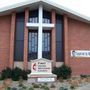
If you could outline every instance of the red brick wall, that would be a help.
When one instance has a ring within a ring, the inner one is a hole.
[[[53,67],[56,66],[56,32],[55,28],[56,27],[52,28],[51,33],[51,58],[53,61]],[[52,23],[54,23],[55,25],[56,19],[56,13],[54,9],[52,9],[51,13],[51,17]]]
[[[11,17],[9,16],[0,16],[0,71],[6,67],[7,65],[8,67],[9,61],[9,54],[10,40],[10,29]]]
[[[68,22],[69,34],[69,52],[72,50],[90,50],[90,25],[76,20],[71,19],[70,18]],[[73,71],[73,75],[86,74],[90,74],[90,58],[73,58],[69,57],[70,61],[70,65],[71,65]],[[69,55],[70,57],[70,54]]]

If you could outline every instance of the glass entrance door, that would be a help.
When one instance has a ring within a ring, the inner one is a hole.
[[[28,51],[28,56],[29,60],[37,59],[38,51],[38,34],[37,30],[31,30],[30,29],[29,34],[28,45],[29,43],[28,48],[29,48]],[[43,32],[43,39],[42,46],[43,44],[42,48],[43,46],[42,54],[43,58],[50,59],[51,59],[51,36],[50,31],[46,30],[44,31]]]

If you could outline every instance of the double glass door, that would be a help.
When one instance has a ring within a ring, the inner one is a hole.
[[[28,46],[28,56],[29,60],[37,59],[38,51],[38,31],[36,30],[30,30],[29,33]],[[50,59],[51,59],[51,35],[50,31],[46,30],[44,31],[43,32],[43,37],[42,46],[43,44],[42,49],[42,54],[43,58]]]

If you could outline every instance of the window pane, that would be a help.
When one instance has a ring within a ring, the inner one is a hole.
[[[17,40],[15,46],[15,61],[23,61],[23,50],[24,44],[23,46],[23,41],[19,40],[21,41]]]
[[[56,15],[56,60],[59,61],[64,61],[63,58],[63,17],[60,15]]]
[[[33,30],[34,31],[30,31],[29,34],[29,40],[27,41],[29,41],[28,45],[29,43],[28,47],[29,45],[29,50],[28,52],[29,56],[28,54],[29,60],[37,59],[37,55],[38,47],[38,40],[37,42],[38,38],[38,32]]]
[[[43,23],[50,23],[51,21],[51,13],[49,12],[44,10],[43,13]]]
[[[29,41],[28,39],[29,45],[28,44],[29,48],[29,52],[28,50],[29,55],[27,56],[29,56],[29,60],[37,59],[38,47],[38,33],[36,29],[35,31],[33,30],[29,32]],[[50,32],[48,31],[44,31],[43,34],[43,44],[42,42],[43,46],[43,58],[51,59],[50,58],[51,53],[50,48]]]
[[[30,11],[29,18],[29,22],[33,23],[37,23],[38,21],[38,10],[32,10],[34,11]]]
[[[43,49],[43,58],[52,59],[49,57],[51,57],[50,44],[50,32],[48,31],[44,31],[43,34],[43,47],[42,45]]]
[[[14,55],[15,53],[14,58],[14,60],[17,61],[23,61],[23,55],[24,51],[23,53],[24,47],[24,13],[17,13],[16,18],[16,28],[15,41],[15,50]]]
[[[57,61],[63,61],[63,54],[62,50],[63,52],[62,42],[57,42],[56,44],[57,48],[56,49],[56,53],[57,55],[56,54]]]

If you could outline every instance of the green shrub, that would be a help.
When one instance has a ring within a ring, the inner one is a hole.
[[[26,72],[28,71],[22,70],[21,77],[22,75],[23,80],[27,80],[28,77],[27,76],[28,73]]]
[[[26,71],[21,69],[17,67],[13,69],[7,68],[3,70],[2,71],[0,77],[1,81],[2,80],[9,78],[12,78],[12,80],[17,81],[20,79],[21,76],[23,80],[27,80],[27,73],[28,75],[31,71],[30,70],[26,70]]]
[[[8,86],[6,90],[13,90],[9,87]]]
[[[5,68],[7,69],[2,70],[1,75],[1,80],[8,79],[6,78],[11,78],[12,76],[12,70],[9,68]]]
[[[83,78],[87,78],[88,76],[89,75],[85,75],[81,74],[80,77]]]
[[[63,64],[61,67],[56,67],[53,69],[53,73],[57,75],[58,78],[60,78],[60,77],[64,79],[66,79],[70,78],[72,71],[70,67]]]
[[[73,90],[75,89],[75,86],[70,86],[70,89]]]
[[[57,80],[60,76],[60,72],[59,67],[54,67],[52,73],[56,74],[57,76]]]
[[[20,80],[19,79],[22,75],[22,70],[19,68],[17,67],[13,69],[12,72],[12,80],[16,81]]]

